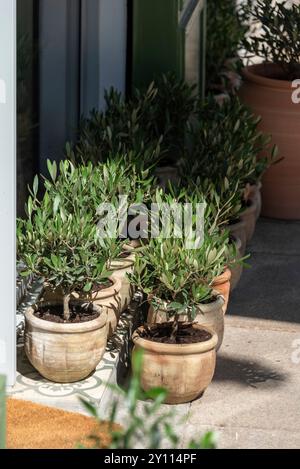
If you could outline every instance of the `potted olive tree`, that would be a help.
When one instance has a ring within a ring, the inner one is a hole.
[[[222,308],[224,301],[222,297],[216,295],[209,284],[209,278],[204,276],[204,269],[200,262],[197,251],[193,249],[187,249],[182,238],[171,238],[165,239],[158,237],[150,239],[148,245],[144,246],[137,257],[135,273],[130,276],[132,284],[145,294],[149,304],[148,323],[136,330],[133,335],[134,349],[133,353],[141,349],[144,351],[144,361],[141,376],[141,384],[145,391],[152,386],[165,387],[168,393],[166,402],[172,404],[187,402],[195,399],[200,396],[210,383],[214,373],[216,357],[216,348],[222,339],[224,325]],[[212,272],[208,274],[213,276]]]
[[[226,202],[226,196],[228,200],[227,211],[228,224],[240,222],[234,229],[239,229],[239,233],[244,249],[246,243],[252,238],[260,208],[259,207],[260,181],[262,176],[276,160],[276,148],[269,150],[270,137],[263,134],[258,130],[259,118],[255,117],[252,112],[235,97],[221,106],[210,98],[198,106],[198,121],[191,126],[189,134],[190,140],[190,148],[180,165],[180,171],[182,180],[185,185],[192,179],[202,186],[213,184],[217,195]],[[235,200],[235,214],[230,208]],[[260,159],[256,158],[259,152],[263,153]]]
[[[25,315],[26,322],[25,335],[25,351],[31,363],[45,378],[59,382],[70,382],[82,379],[89,375],[99,363],[105,350],[107,338],[107,321],[108,309],[96,300],[94,295],[106,288],[112,288],[113,284],[108,267],[111,253],[109,246],[105,247],[99,235],[97,226],[94,222],[94,214],[88,210],[67,210],[58,195],[50,194],[47,188],[41,201],[38,200],[38,180],[36,177],[26,207],[27,219],[18,220],[17,233],[18,256],[27,269],[22,275],[33,274],[43,278],[51,294],[41,299],[39,303],[28,309]],[[51,166],[51,177],[55,178],[55,167]],[[78,208],[82,202],[77,199]]]
[[[138,155],[117,154],[111,157],[104,163],[99,163],[94,166],[91,162],[75,166],[71,161],[67,160],[60,163],[58,176],[55,164],[48,162],[50,178],[45,181],[46,188],[53,199],[58,199],[65,209],[69,211],[83,214],[87,211],[94,215],[94,224],[104,223],[105,216],[108,226],[111,221],[116,220],[115,232],[109,234],[102,242],[102,248],[107,250],[106,255],[110,260],[109,269],[112,273],[113,289],[104,289],[97,293],[97,301],[107,303],[111,310],[111,315],[112,320],[115,315],[113,306],[122,311],[126,309],[130,303],[133,291],[126,274],[133,271],[135,255],[133,247],[140,244],[138,239],[130,239],[126,225],[131,225],[128,216],[131,207],[142,203],[147,204],[151,198],[151,189],[153,182],[148,170],[141,171],[134,163]],[[113,330],[116,326],[116,321],[110,322]],[[118,305],[114,297],[117,292]]]
[[[262,118],[260,126],[263,131],[272,135],[272,141],[278,146],[279,154],[283,159],[280,165],[271,167],[263,179],[263,215],[270,217],[288,219],[300,219],[300,164],[299,154],[300,136],[299,132],[300,124],[300,106],[297,99],[292,99],[299,86],[300,72],[300,47],[299,43],[300,29],[300,7],[299,2],[274,2],[270,0],[260,0],[246,3],[244,9],[254,27],[252,32],[245,39],[242,44],[247,53],[247,58],[260,57],[263,62],[246,67],[243,72],[244,82],[240,91],[240,98],[251,107],[256,115]]]

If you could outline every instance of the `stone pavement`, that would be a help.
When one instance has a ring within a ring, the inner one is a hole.
[[[218,447],[223,448],[300,448],[300,223],[294,223],[261,219],[258,224],[255,236],[249,248],[251,268],[246,270],[236,291],[232,294],[225,324],[225,335],[223,345],[218,355],[217,366],[213,382],[202,398],[190,404],[177,406],[178,414],[188,418],[179,431],[184,436],[182,442],[184,448],[189,438],[208,430],[216,430],[218,434]]]

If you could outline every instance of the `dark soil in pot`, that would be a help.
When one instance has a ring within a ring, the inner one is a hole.
[[[125,251],[121,253],[119,257],[122,259],[125,259],[132,255],[133,254],[129,251]]]
[[[187,344],[204,342],[209,340],[213,337],[210,333],[205,330],[196,328],[193,327],[193,323],[187,323],[179,322],[177,331],[175,337],[173,337],[174,327],[174,322],[166,322],[168,323],[156,324],[149,326],[145,325],[143,331],[140,336],[144,339],[156,342],[168,344]]]
[[[34,312],[34,316],[40,319],[51,322],[58,323],[68,323],[72,324],[77,323],[81,323],[91,321],[99,317],[99,313],[94,311],[92,305],[85,307],[81,305],[71,304],[70,307],[70,311],[71,315],[69,320],[65,321],[63,317],[63,305],[58,305],[55,304],[51,305],[39,306],[38,310]]]

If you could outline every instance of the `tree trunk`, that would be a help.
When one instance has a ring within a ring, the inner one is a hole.
[[[172,343],[176,343],[176,340],[179,327],[179,318],[177,314],[176,314],[173,321],[171,335],[170,340],[171,338]]]
[[[70,317],[70,306],[69,308],[70,296],[72,296],[68,293],[69,294],[65,294],[63,298],[63,311],[64,319],[66,322],[69,321]]]

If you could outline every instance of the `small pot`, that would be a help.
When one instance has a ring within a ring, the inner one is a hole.
[[[262,208],[262,201],[261,190],[262,186],[261,182],[258,182],[258,184],[250,186],[249,195],[249,200],[255,205],[256,209],[256,221],[260,216]]]
[[[131,240],[126,244],[123,245],[124,252],[125,251],[132,251],[137,248],[141,247],[141,240],[139,239],[134,239],[136,240]]]
[[[132,273],[134,269],[135,257],[135,253],[128,250],[127,253],[129,253],[127,257],[121,258],[115,260],[111,263],[110,270],[113,271],[113,276],[121,281],[121,288],[119,293],[120,299],[120,308],[121,312],[128,308],[132,300],[133,295],[134,291],[132,285],[131,285],[127,274]]]
[[[246,224],[245,220],[240,220],[235,223],[228,225],[227,227],[231,235],[235,237],[240,239],[241,243],[241,250],[242,256],[244,256],[246,251]]]
[[[87,301],[91,302],[95,305],[106,309],[107,314],[108,334],[110,336],[115,332],[121,312],[121,297],[120,293],[122,285],[120,278],[117,276],[112,275],[110,278],[112,285],[97,292],[93,292],[89,294],[79,293],[72,292],[72,299],[79,301]],[[62,290],[59,288],[55,290],[51,290],[47,284],[45,284],[42,299],[43,302],[62,301]]]
[[[239,282],[243,272],[243,266],[240,262],[230,268],[231,272],[230,290],[231,292],[235,289]],[[234,242],[236,246],[237,256],[238,254],[238,259],[242,259],[243,255],[241,251],[242,245],[241,241],[238,237],[234,236],[233,235]]]
[[[81,323],[72,324],[56,323],[43,320],[34,316],[34,312],[38,306],[30,307],[25,314],[25,329],[24,344],[25,352],[30,362],[39,373],[48,380],[60,383],[69,383],[83,380],[93,372],[101,360],[105,351],[107,340],[107,314],[94,304],[93,310],[100,313],[99,317],[93,320]]]
[[[229,300],[230,290],[231,270],[227,268],[224,272],[224,273],[219,276],[214,280],[212,285],[213,289],[223,296],[224,300],[224,304],[222,308],[224,315],[226,314],[227,309]]]
[[[205,342],[189,344],[169,344],[157,343],[140,337],[138,331],[143,331],[143,326],[134,332],[132,339],[134,343],[133,354],[140,350],[143,350],[144,356],[141,375],[141,386],[146,391],[154,387],[162,387],[166,389],[168,393],[165,403],[172,404],[178,404],[192,401],[201,396],[211,382],[215,371],[217,335],[211,329],[195,324],[192,327],[199,329],[203,329],[211,333],[212,337]]]
[[[221,296],[217,296],[216,300],[210,303],[206,304],[200,304],[197,308],[198,312],[195,318],[194,317],[194,322],[202,326],[205,326],[213,330],[218,336],[218,340],[216,350],[218,351],[222,344],[224,333],[224,313],[223,315],[224,298]],[[149,324],[168,322],[174,320],[170,316],[166,310],[165,306],[162,303],[162,307],[159,309],[154,309],[152,305],[150,305],[148,313],[147,322]],[[179,316],[179,321],[185,322],[189,321],[189,317],[183,314]]]
[[[246,244],[250,242],[253,237],[255,231],[257,216],[257,207],[255,203],[251,200],[249,199],[248,204],[249,202],[249,205],[240,216],[241,220],[245,222],[246,238]]]

